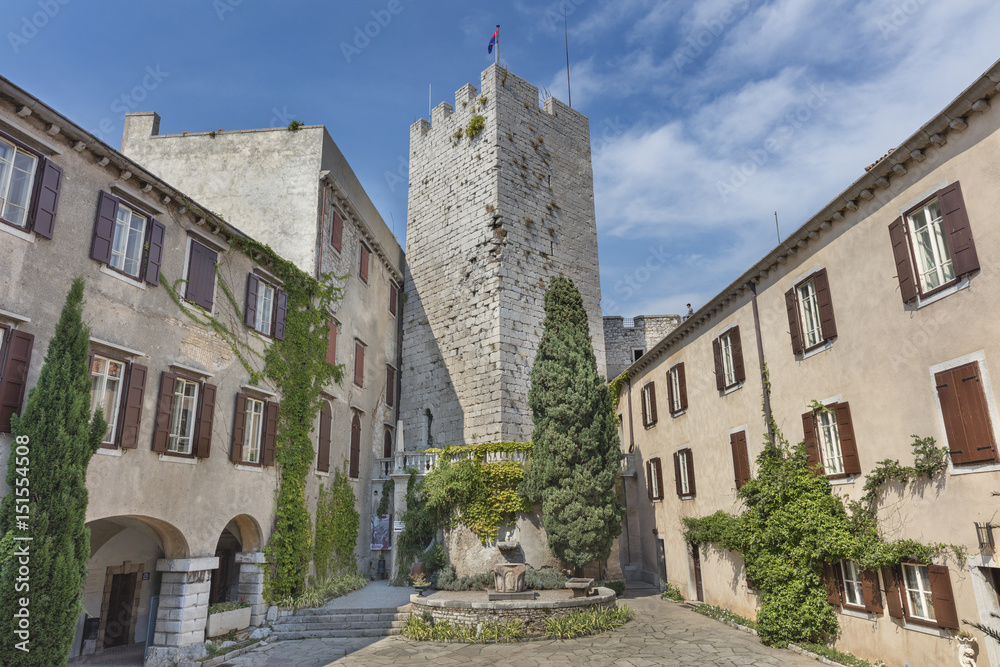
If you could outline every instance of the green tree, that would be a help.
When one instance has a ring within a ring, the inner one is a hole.
[[[31,540],[13,542],[14,551],[5,548],[0,573],[0,664],[47,667],[66,664],[82,604],[82,593],[90,551],[89,530],[84,526],[89,494],[86,485],[87,468],[108,427],[101,413],[91,414],[89,375],[87,365],[90,329],[82,322],[83,278],[78,278],[73,282],[35,387],[30,391],[23,413],[12,420],[12,455],[8,458],[7,483],[13,490],[0,502],[0,533],[9,545],[15,538],[30,536]],[[20,615],[24,600],[28,600],[28,644],[17,645],[25,639]],[[24,505],[15,499],[28,497],[29,516],[24,522]],[[28,575],[19,570],[27,559]],[[20,489],[27,489],[27,496],[19,496]]]
[[[563,277],[554,277],[545,295],[544,331],[531,372],[529,399],[533,420],[533,455],[521,488],[526,498],[542,507],[543,520],[552,553],[579,571],[589,562],[607,560],[614,539],[620,534],[623,510],[615,492],[621,456],[611,397],[603,377],[598,374],[586,314],[580,293],[571,280]]]

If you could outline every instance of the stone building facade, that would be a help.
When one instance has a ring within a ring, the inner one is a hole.
[[[648,350],[681,324],[681,315],[641,315],[633,318],[625,318],[621,316],[604,316],[603,323],[607,362],[607,379],[611,380],[617,377]]]

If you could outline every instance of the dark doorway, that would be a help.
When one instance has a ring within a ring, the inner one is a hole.
[[[704,598],[700,552],[700,547],[696,544],[692,544],[691,546],[694,571],[696,594],[696,599],[701,602],[704,602]]]
[[[130,643],[129,633],[132,626],[133,606],[137,577],[137,573],[112,575],[111,587],[106,620],[103,647],[108,648],[124,645]]]
[[[222,533],[216,547],[216,555],[219,559],[219,567],[212,571],[209,603],[210,605],[233,600],[238,584],[239,569],[235,559],[235,554],[241,552],[242,548],[238,539],[227,527]]]

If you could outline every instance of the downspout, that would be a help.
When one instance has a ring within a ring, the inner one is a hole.
[[[770,402],[770,395],[767,378],[763,351],[761,330],[757,300],[757,286],[754,281],[750,281],[749,286],[752,296],[752,309],[753,315],[759,366],[761,375],[764,415],[769,441],[774,447],[774,434],[772,426],[772,422]]]
[[[322,194],[321,205],[318,223],[318,229],[316,251],[315,255],[316,257],[315,278],[320,281],[322,273],[322,256],[324,235],[323,229],[325,218],[325,205],[327,185],[326,176],[329,172],[321,172],[320,183]]]
[[[629,453],[634,452],[634,439],[632,419],[631,383],[631,378],[629,375],[628,380],[628,405],[629,427]]]

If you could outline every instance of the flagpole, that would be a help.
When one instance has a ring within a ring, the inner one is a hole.
[[[500,38],[499,32],[500,26],[498,23],[496,27],[497,31],[496,46],[495,63],[499,66],[499,60]]]
[[[568,21],[566,8],[564,5],[564,23],[565,35],[566,53],[567,75],[568,99],[568,104],[571,109],[572,107],[570,77],[570,64],[568,46]]]

